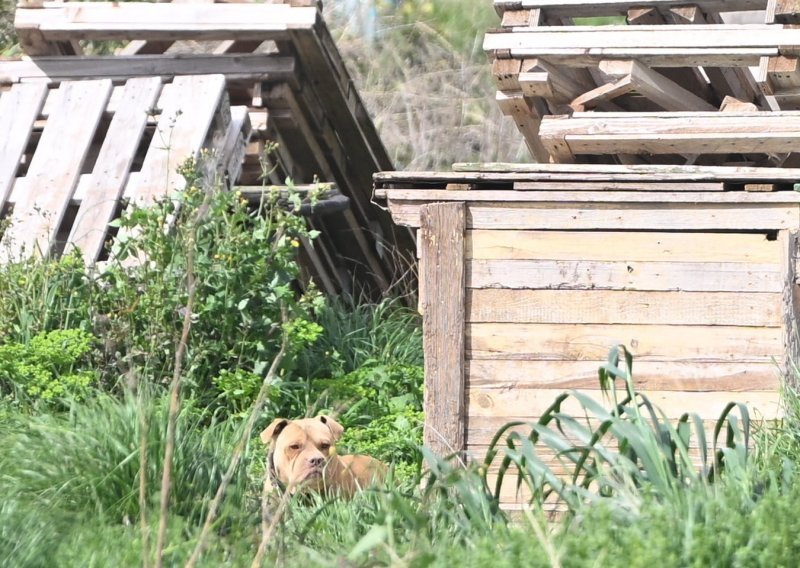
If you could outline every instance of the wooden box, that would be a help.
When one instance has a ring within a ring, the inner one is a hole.
[[[384,173],[376,176],[377,197],[385,199],[396,223],[417,229],[420,278],[420,308],[424,316],[426,444],[441,455],[464,452],[470,458],[482,460],[494,432],[512,419],[536,420],[563,389],[581,389],[599,394],[598,370],[613,345],[622,344],[634,355],[634,383],[672,418],[691,411],[713,422],[730,400],[749,403],[757,416],[778,417],[781,378],[797,361],[797,233],[800,223],[800,194],[792,190],[800,170],[657,166],[535,165],[513,168],[491,167],[456,173]],[[513,507],[513,491],[503,505]]]

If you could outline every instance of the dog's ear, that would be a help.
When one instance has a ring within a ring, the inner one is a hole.
[[[289,420],[281,418],[276,418],[265,430],[261,432],[260,437],[263,443],[268,445],[275,437],[279,435],[284,428],[289,424]]]
[[[344,427],[340,425],[337,421],[332,418],[328,416],[320,415],[318,417],[320,421],[328,426],[331,431],[333,435],[333,441],[337,441],[341,436],[344,430]]]

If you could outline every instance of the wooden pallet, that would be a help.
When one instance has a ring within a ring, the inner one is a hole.
[[[486,34],[484,47],[493,59],[493,72],[498,88],[496,98],[505,114],[514,119],[535,159],[540,162],[572,160],[566,152],[553,153],[553,143],[544,144],[539,132],[544,118],[552,115],[570,116],[585,111],[620,113],[706,112],[735,113],[800,109],[800,31],[791,24],[800,10],[800,3],[780,0],[769,4],[763,0],[703,0],[690,6],[671,0],[635,2],[569,0],[565,3],[530,0],[495,0],[495,8],[502,19],[501,27]],[[627,164],[654,162],[764,165],[797,165],[800,161],[790,154],[797,145],[791,142],[772,155],[762,148],[750,156],[721,151],[696,154],[687,149],[681,152],[650,157],[648,147],[659,143],[649,139],[632,152],[614,151],[590,152],[594,161],[616,161]],[[766,10],[761,23],[728,24],[721,13]],[[572,25],[580,17],[610,17],[618,24],[623,16],[628,25]]]
[[[50,91],[45,83],[18,84],[0,95],[0,126],[9,125],[2,149],[0,203],[7,207],[9,224],[0,241],[3,262],[34,254],[46,254],[77,247],[88,264],[93,264],[102,256],[108,237],[108,224],[126,203],[148,204],[182,189],[185,183],[176,168],[190,157],[198,158],[204,148],[211,157],[203,163],[207,176],[237,177],[245,144],[250,131],[246,108],[228,106],[223,75],[181,76],[165,86],[159,78],[134,78],[115,88],[110,80],[66,81]]]
[[[249,106],[255,136],[247,149],[240,182],[246,185],[261,184],[263,150],[267,140],[279,142],[275,171],[267,182],[282,185],[289,176],[297,184],[311,183],[316,179],[335,183],[351,200],[351,210],[320,220],[323,238],[331,249],[328,280],[336,282],[340,293],[384,293],[400,271],[396,256],[384,254],[388,250],[410,257],[414,245],[412,233],[393,224],[387,214],[371,204],[371,174],[393,166],[322,18],[317,1],[295,0],[284,3],[255,4],[175,3],[116,3],[48,2],[22,6],[17,10],[16,30],[31,61],[0,65],[0,83],[35,80],[65,80],[92,73],[94,78],[107,77],[117,82],[133,76],[155,75],[170,77],[200,69],[217,70],[228,78],[228,93],[232,104]],[[64,43],[77,39],[127,41],[115,57],[64,57]],[[210,55],[188,55],[184,52],[197,49],[195,42],[203,42]]]

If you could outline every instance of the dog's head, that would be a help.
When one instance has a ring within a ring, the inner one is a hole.
[[[325,416],[318,416],[314,418],[297,420],[275,419],[260,435],[262,441],[269,446],[270,472],[292,493],[302,486],[319,491],[324,489],[327,469],[335,443],[343,434],[343,427],[332,418]]]

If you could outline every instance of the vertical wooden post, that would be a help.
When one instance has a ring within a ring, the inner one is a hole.
[[[784,279],[783,302],[784,367],[788,383],[796,387],[800,381],[797,372],[800,368],[800,336],[798,336],[798,316],[800,304],[800,290],[798,286],[797,262],[798,258],[798,231],[788,230],[780,232],[780,237],[783,244],[783,275]]]
[[[423,334],[425,364],[425,388],[424,405],[425,415],[424,444],[440,457],[463,452],[465,445],[465,383],[464,370],[465,348],[465,266],[464,257],[465,203],[435,203],[422,206],[420,211],[421,225],[420,233],[422,262],[420,268],[421,302],[423,309]]]

